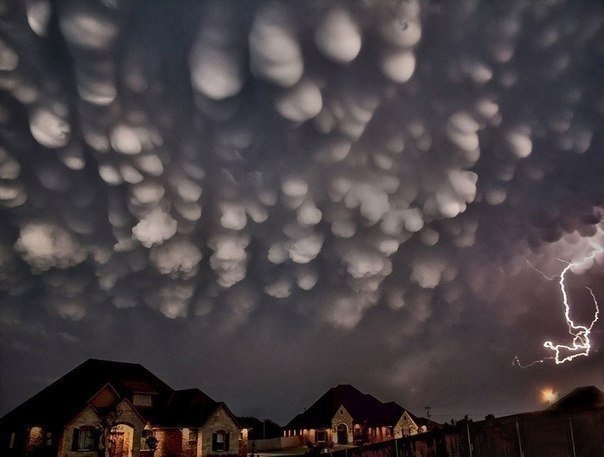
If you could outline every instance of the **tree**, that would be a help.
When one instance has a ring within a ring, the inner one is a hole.
[[[114,428],[118,425],[119,419],[123,411],[115,406],[100,416],[102,417],[97,424],[97,428],[99,435],[99,443],[103,446],[98,451],[99,457],[110,457],[114,454],[115,446],[115,439],[113,436]]]

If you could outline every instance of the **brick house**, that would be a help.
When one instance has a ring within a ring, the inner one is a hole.
[[[236,457],[247,452],[238,421],[224,403],[214,401],[198,389],[174,390],[142,366],[135,364],[91,359],[85,362],[0,419],[0,455],[55,457],[150,457],[155,443],[154,457]]]
[[[426,431],[430,425],[437,426],[427,420],[413,415],[395,402],[383,403],[371,395],[363,393],[350,385],[339,385],[330,389],[314,403],[302,413],[298,415],[285,426],[283,432],[284,436],[302,436],[305,443],[313,445],[356,445],[366,443],[382,441],[412,435]]]

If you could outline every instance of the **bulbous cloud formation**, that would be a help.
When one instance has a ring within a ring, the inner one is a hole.
[[[296,319],[305,318],[345,330],[354,329],[372,307],[385,307],[408,318],[401,334],[415,335],[437,315],[458,316],[463,308],[493,303],[501,289],[493,286],[488,271],[518,274],[527,258],[544,253],[563,237],[590,239],[602,230],[604,158],[601,126],[604,119],[604,78],[602,73],[604,12],[599,2],[513,0],[503,3],[471,0],[448,2],[411,0],[291,1],[212,1],[188,3],[188,10],[163,1],[0,1],[0,118],[1,292],[12,307],[38,290],[50,297],[44,311],[64,319],[81,320],[94,306],[143,307],[172,319],[209,319],[226,315],[234,330],[256,313],[285,308]]]

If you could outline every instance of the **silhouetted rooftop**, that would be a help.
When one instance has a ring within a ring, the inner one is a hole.
[[[304,412],[299,414],[286,425],[286,429],[321,428],[330,427],[332,419],[340,406],[344,407],[353,418],[353,422],[370,426],[383,425],[394,425],[406,409],[394,402],[383,403],[371,395],[363,393],[350,384],[341,384],[330,389]],[[409,413],[415,422],[421,424],[428,422]]]
[[[198,426],[203,424],[222,403],[216,402],[198,389],[175,391],[156,376],[139,364],[101,360],[89,359],[13,410],[0,419],[0,428],[10,428],[15,425],[23,426],[32,425],[44,426],[50,429],[61,428],[87,406],[92,398],[105,386],[109,384],[118,393],[120,400],[127,397],[131,402],[134,394],[152,395],[152,406],[134,406],[144,419],[156,425],[185,426]]]
[[[575,389],[551,405],[547,410],[558,411],[571,411],[589,409],[599,407],[604,407],[604,393],[594,386],[584,386]]]

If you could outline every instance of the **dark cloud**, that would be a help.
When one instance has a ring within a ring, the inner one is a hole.
[[[105,0],[94,2],[33,0],[0,2],[0,328],[2,332],[2,411],[8,410],[88,356],[141,362],[176,387],[198,386],[239,412],[286,421],[332,384],[349,382],[386,400],[397,400],[418,413],[429,402],[437,419],[537,408],[537,391],[548,383],[562,392],[580,384],[603,384],[600,322],[591,329],[592,354],[558,366],[550,360],[526,370],[511,366],[515,355],[528,362],[553,355],[540,345],[546,339],[570,345],[557,278],[567,262],[577,262],[568,277],[575,322],[591,323],[594,307],[585,285],[602,297],[604,174],[602,124],[604,112],[604,12],[598,2],[545,1],[527,2],[377,0],[325,1],[190,2],[178,8],[167,2]]]

